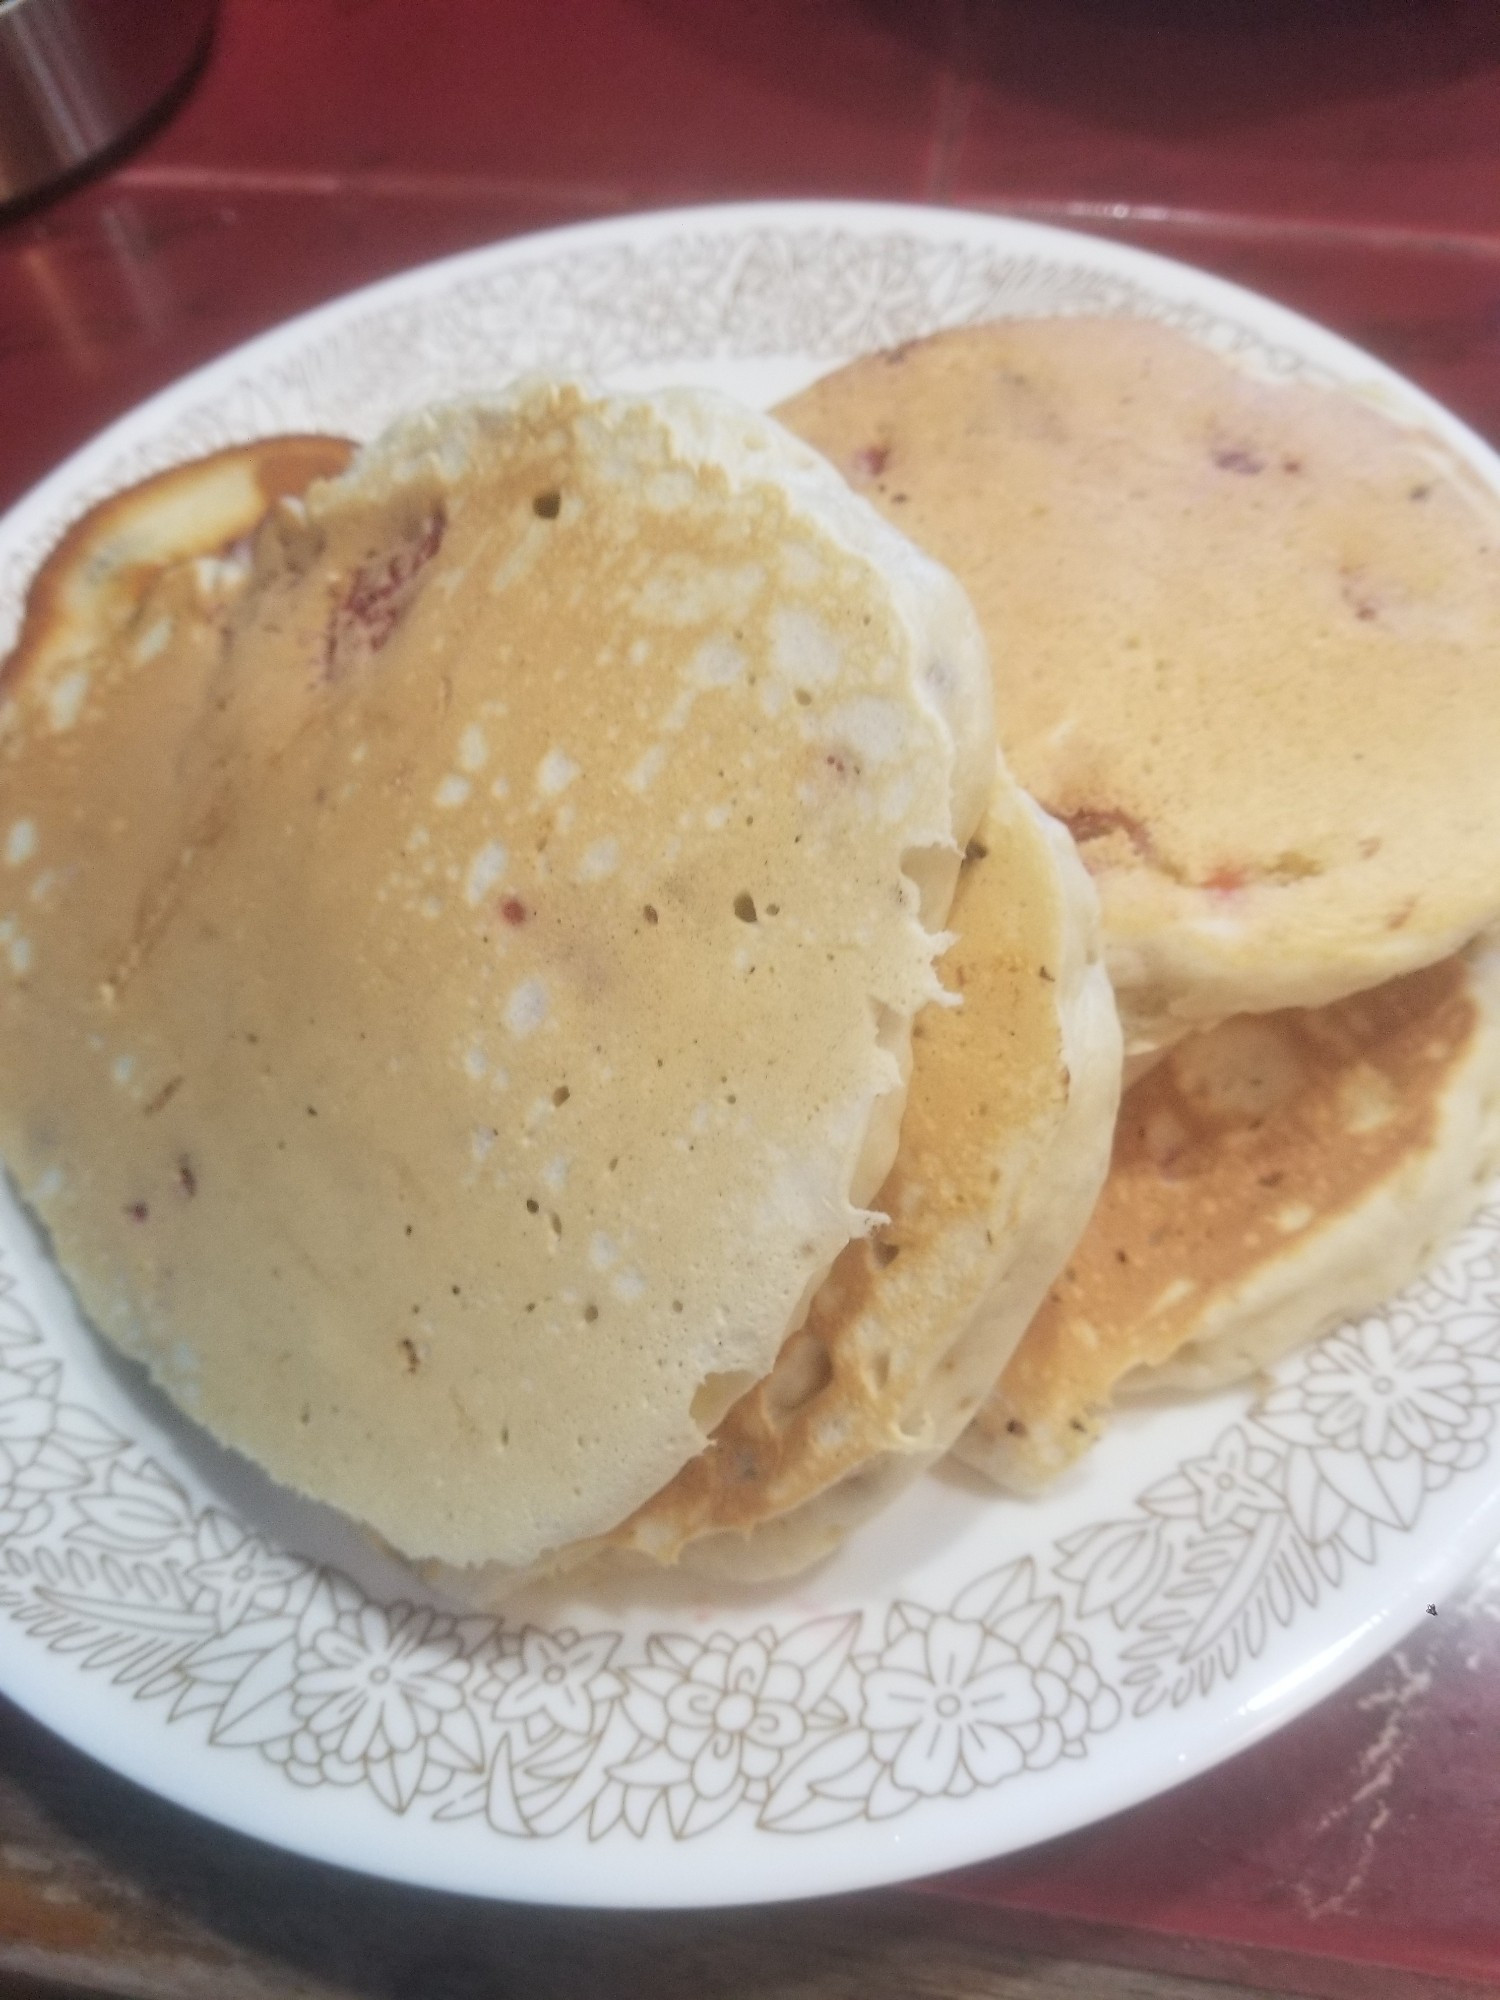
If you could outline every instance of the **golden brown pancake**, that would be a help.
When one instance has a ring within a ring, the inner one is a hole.
[[[1237,1018],[1181,1043],[1124,1096],[1109,1177],[1088,1229],[959,1448],[959,1456],[1012,1490],[1030,1491],[1053,1479],[1097,1439],[1116,1395],[1162,1388],[1211,1388],[1269,1366],[1292,1347],[1398,1292],[1475,1209],[1500,1151],[1500,963],[1492,946],[1472,951],[1328,1007]]]
[[[227,448],[156,475],[98,504],[70,527],[47,558],[29,587],[22,630],[11,653],[0,665],[0,700],[25,676],[59,685],[67,701],[66,661],[92,654],[135,619],[150,588],[168,565],[225,551],[252,534],[278,499],[301,494],[313,480],[342,473],[356,448],[349,441],[323,435],[285,435]]]
[[[572,1562],[625,1555],[743,1578],[789,1573],[822,1554],[945,1451],[984,1397],[1085,1224],[1105,1173],[1120,1084],[1119,1027],[1101,956],[1096,900],[1065,834],[1022,797],[995,806],[971,846],[949,921],[957,939],[943,959],[943,979],[962,1005],[929,1005],[915,1025],[912,1075],[896,1164],[874,1201],[887,1223],[845,1249],[768,1376],[734,1405],[702,1452],[600,1546],[569,1551]],[[496,1579],[458,1580],[466,1595],[486,1598]]]
[[[530,383],[502,401],[411,418],[220,559],[169,561],[139,592],[131,554],[106,565],[118,591],[52,571],[55,603],[102,607],[91,641],[41,606],[7,680],[0,745],[1,1151],[92,1318],[207,1427],[289,1485],[340,1507],[410,1554],[522,1566],[620,1521],[693,1456],[735,1395],[765,1374],[891,1163],[914,1016],[941,989],[933,963],[961,852],[995,780],[988,676],[973,616],[953,581],[864,508],[816,457],[766,420],[705,394],[599,399],[569,384]],[[270,458],[255,452],[203,468],[204,491],[234,496],[197,514],[190,468],[79,535],[74,547],[183,554],[178,524],[238,539]]]
[[[1002,747],[1021,782],[1073,831],[1101,892],[1109,960],[1133,1057],[1235,1013],[1322,1004],[1452,954],[1500,912],[1500,501],[1448,448],[1347,389],[1261,380],[1166,327],[1121,319],[1012,321],[955,330],[850,364],[784,405],[778,414],[966,585],[990,641]]]

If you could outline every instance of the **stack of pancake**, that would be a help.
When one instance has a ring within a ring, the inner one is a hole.
[[[1267,380],[1149,322],[1083,319],[1003,323],[952,332],[859,362],[816,384],[778,414],[966,585],[992,649],[1000,739],[1019,780],[1071,830],[1101,894],[1108,961],[1126,1032],[1127,1080],[1110,1175],[1089,1229],[959,1448],[961,1456],[1015,1491],[1045,1484],[1090,1445],[1117,1393],[1234,1381],[1401,1287],[1475,1209],[1500,1152],[1500,963],[1482,935],[1500,913],[1500,500],[1447,448],[1346,389]]]
[[[179,468],[87,516],[42,571],[0,689],[0,837],[6,855],[0,1149],[92,1319],[205,1427],[292,1487],[338,1507],[472,1600],[591,1558],[774,1572],[805,1565],[950,1445],[981,1404],[1086,1221],[1107,1167],[1121,1052],[1092,889],[1066,834],[1035,808],[998,760],[985,646],[960,587],[774,422],[705,394],[610,398],[540,380],[496,402],[426,412],[354,455],[336,440],[280,439]]]
[[[561,380],[411,417],[361,451],[334,439],[272,439],[168,472],[86,516],[43,568],[0,684],[0,1151],[93,1321],[208,1429],[295,1489],[337,1506],[470,1602],[579,1565],[683,1564],[711,1576],[764,1577],[804,1568],[950,1448],[1018,1491],[1045,1483],[1095,1437],[1117,1391],[1234,1380],[1403,1282],[1475,1205],[1500,1133],[1500,963],[1481,940],[1500,910],[1500,796],[1491,783],[1500,611],[1500,503],[1448,451],[1341,390],[1264,383],[1159,327],[1087,320],[971,328],[855,363],[766,419],[699,391],[612,398]]]

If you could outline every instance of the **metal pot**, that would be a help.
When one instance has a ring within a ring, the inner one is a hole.
[[[32,194],[76,169],[130,135],[185,77],[204,45],[214,12],[214,0],[0,0],[0,204]]]

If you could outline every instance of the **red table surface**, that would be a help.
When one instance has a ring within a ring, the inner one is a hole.
[[[1204,265],[1303,309],[1390,360],[1500,441],[1500,6],[1485,0],[739,0],[228,0],[204,74],[171,120],[120,165],[52,203],[0,223],[0,504],[139,397],[249,334],[360,282],[449,251],[574,218],[689,201],[800,195],[953,201],[1072,222]],[[1500,1992],[1500,1561],[1349,1689],[1225,1767],[1099,1827],[923,1888],[1000,1939],[1126,1963],[1362,2000]]]

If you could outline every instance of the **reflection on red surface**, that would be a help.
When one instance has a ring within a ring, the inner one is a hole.
[[[990,198],[1002,191],[1031,198],[1117,202],[1277,218],[1490,233],[1500,230],[1500,15],[1490,0],[1317,0],[1122,0],[1111,6],[1096,0],[981,0],[970,58],[974,95],[952,187],[957,199]]]

